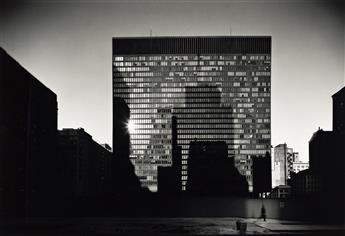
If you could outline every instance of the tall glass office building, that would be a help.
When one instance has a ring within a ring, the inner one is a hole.
[[[157,191],[157,166],[170,166],[172,153],[171,140],[171,124],[172,116],[177,116],[177,144],[182,147],[182,169],[181,173],[182,191],[187,183],[189,143],[194,140],[205,141],[225,141],[228,146],[228,157],[233,159],[235,165],[241,174],[246,176],[249,186],[249,191],[253,191],[252,156],[264,156],[266,152],[270,153],[271,141],[271,112],[270,108],[271,100],[271,37],[230,37],[133,37],[113,38],[113,98],[124,98],[130,109],[130,118],[127,123],[131,142],[130,157],[135,167],[135,171],[143,186],[147,187],[152,191]],[[115,154],[117,141],[114,137],[113,144]],[[114,113],[117,112],[114,105]]]

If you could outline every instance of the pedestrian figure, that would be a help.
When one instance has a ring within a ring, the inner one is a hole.
[[[266,220],[266,210],[264,206],[265,205],[262,205],[261,210],[261,219],[262,217],[265,222]]]

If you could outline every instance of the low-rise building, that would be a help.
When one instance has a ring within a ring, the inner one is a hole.
[[[292,195],[295,197],[298,196],[305,196],[317,194],[321,192],[322,188],[322,183],[317,175],[310,173],[312,172],[308,169],[301,171],[293,176],[290,181]]]
[[[305,162],[300,161],[296,162],[293,162],[292,167],[293,165],[293,172],[295,173],[299,173],[301,171],[305,170],[309,168],[309,162]]]
[[[227,195],[246,196],[248,193],[248,183],[246,180],[245,176],[241,175],[233,164],[233,160],[227,156],[227,146],[225,141],[191,141],[189,147],[188,170],[187,192],[192,194],[209,195]]]
[[[76,198],[81,197],[102,195],[106,192],[108,192],[109,185],[111,178],[111,165],[112,153],[106,148],[94,141],[91,136],[81,128],[77,129],[64,129],[58,132],[58,153],[60,161],[61,175],[61,185],[63,196]]]
[[[272,189],[271,193],[270,194],[270,198],[277,199],[281,199],[290,198],[291,196],[291,187],[288,185],[279,185]]]

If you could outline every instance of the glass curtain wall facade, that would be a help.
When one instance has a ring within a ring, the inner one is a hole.
[[[205,141],[226,141],[228,148],[228,157],[234,159],[234,164],[242,175],[246,176],[249,186],[249,192],[253,187],[252,156],[264,155],[271,150],[271,112],[270,108],[271,100],[271,37],[232,37],[160,37],[128,38],[113,38],[113,98],[122,97],[130,108],[130,119],[127,124],[130,135],[131,145],[130,158],[135,167],[135,171],[143,186],[147,187],[152,191],[157,191],[157,166],[171,166],[172,149],[171,144],[171,120],[173,115],[177,117],[177,144],[182,147],[182,169],[181,173],[182,191],[187,183],[189,143],[194,140]],[[113,139],[114,147],[117,141]]]

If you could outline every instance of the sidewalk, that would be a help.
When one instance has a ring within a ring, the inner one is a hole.
[[[309,224],[305,222],[288,221],[284,221],[269,219],[265,222],[260,219],[252,219],[228,217],[175,218],[98,218],[34,218],[29,220],[21,219],[7,219],[0,221],[0,235],[91,235],[185,235],[239,235],[240,233],[236,227],[236,221],[247,222],[245,234],[252,235],[334,235],[345,235],[345,228],[341,225],[319,225]]]
[[[267,221],[260,220],[256,220],[255,224],[268,230],[272,232],[283,233],[291,233],[289,234],[298,233],[307,233],[316,232],[323,233],[321,232],[338,233],[344,233],[341,235],[345,235],[345,225],[327,225],[315,224],[307,222],[295,221],[288,221],[271,219],[267,219]]]

